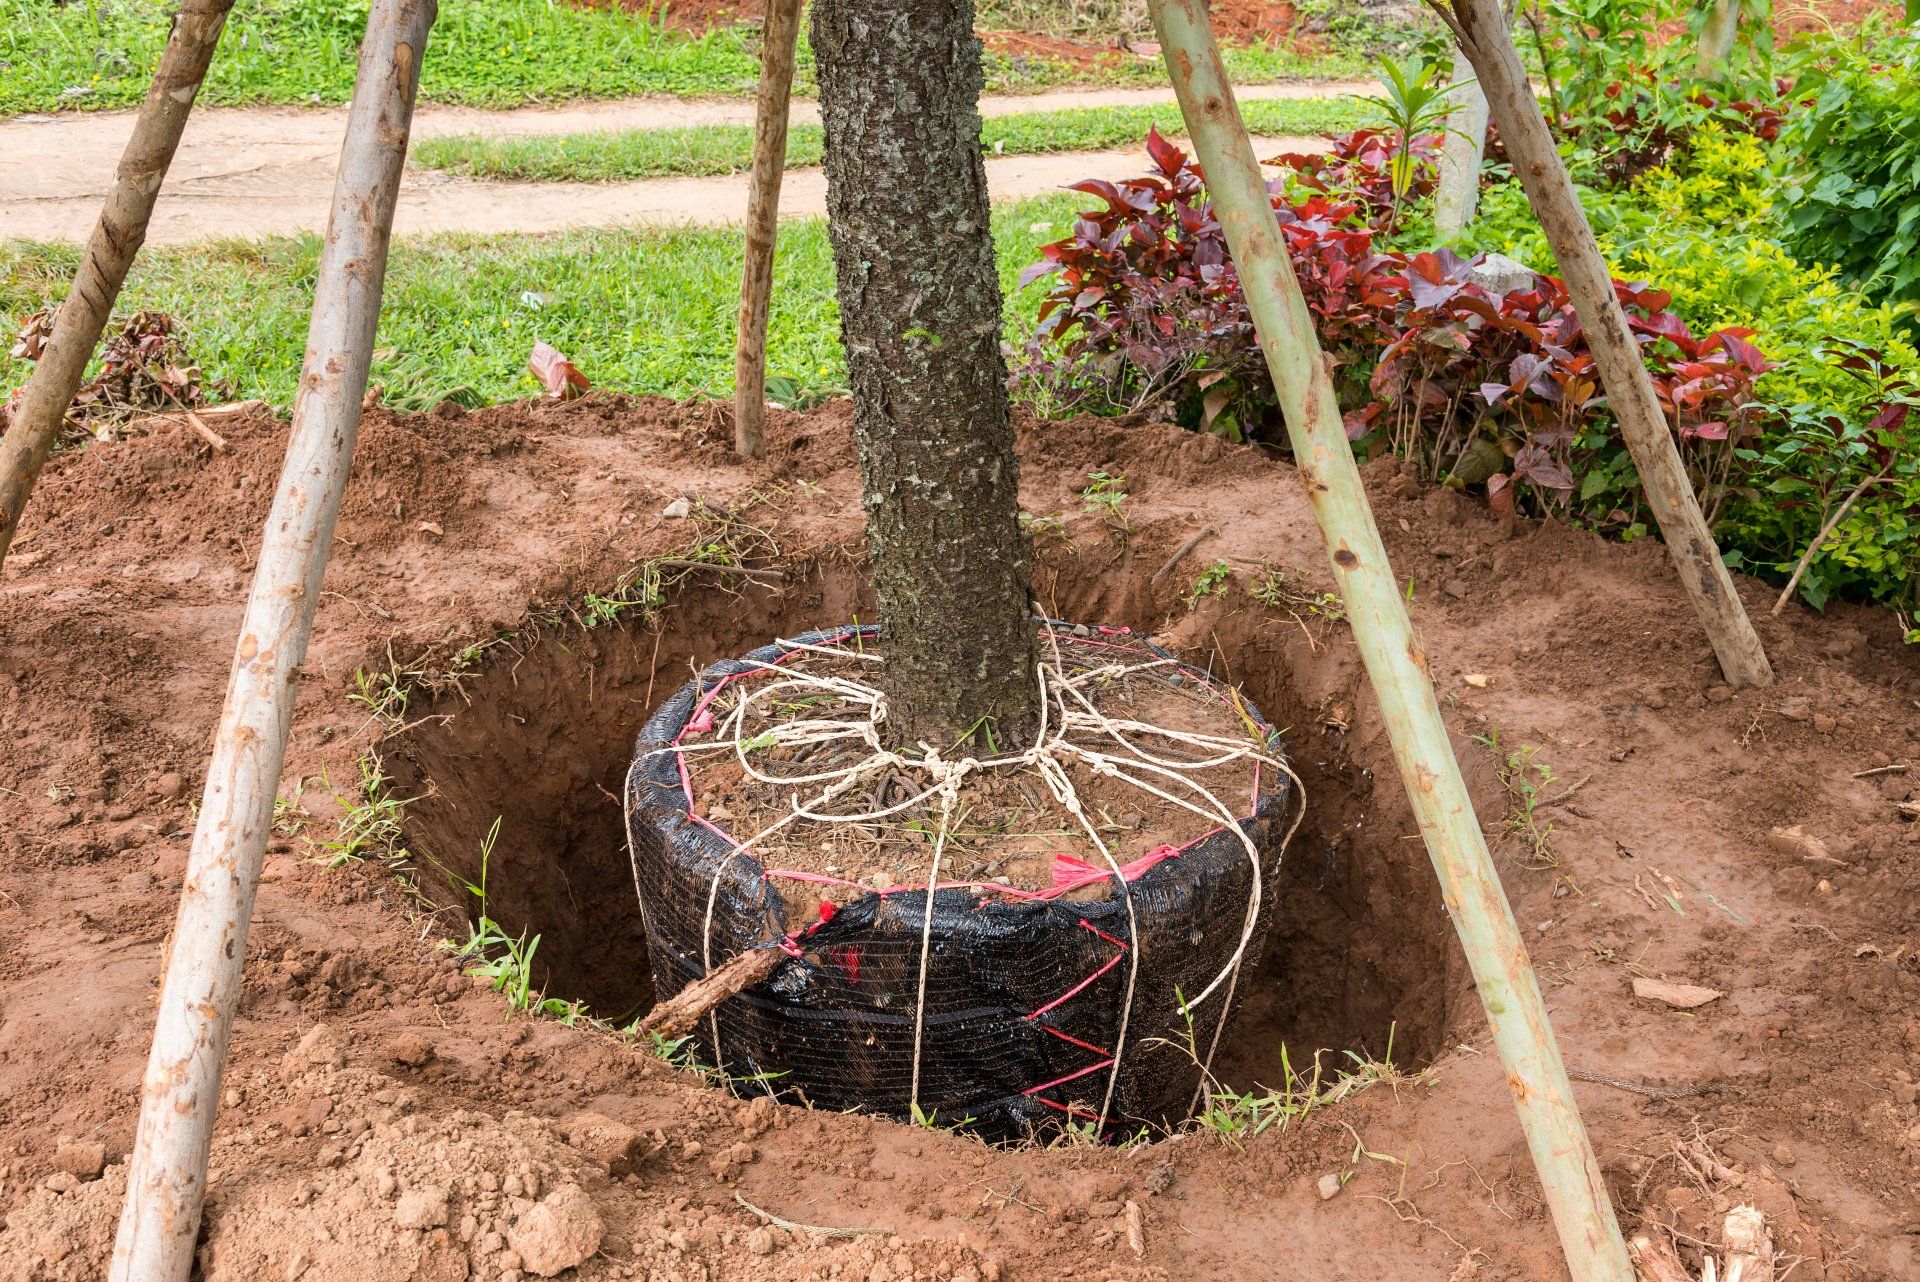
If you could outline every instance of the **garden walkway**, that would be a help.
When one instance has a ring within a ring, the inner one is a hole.
[[[344,108],[220,108],[194,115],[150,227],[149,243],[318,231],[324,227],[345,116]],[[396,218],[397,231],[540,232],[590,226],[732,223],[744,217],[746,176],[650,179],[606,184],[489,181],[415,168],[406,177]],[[131,111],[19,117],[0,123],[0,152],[8,178],[0,187],[0,238],[79,241],[89,235],[133,118]],[[655,98],[493,111],[426,104],[417,115],[416,138],[472,133],[500,137],[751,122],[751,101]],[[1086,177],[1121,178],[1144,170],[1142,148],[1100,152],[988,157],[988,181],[996,199],[1036,195]],[[1170,89],[1057,92],[983,99],[984,115],[1170,102]],[[790,172],[783,191],[782,212],[793,217],[825,213],[825,182],[819,169]],[[1324,97],[1368,88],[1349,84],[1247,86],[1245,98]],[[1256,139],[1261,152],[1323,147],[1319,139]],[[816,103],[796,102],[795,120],[818,120]]]

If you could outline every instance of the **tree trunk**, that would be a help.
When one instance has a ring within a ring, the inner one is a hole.
[[[32,490],[56,442],[60,428],[144,237],[152,211],[233,0],[183,0],[72,288],[56,316],[51,335],[0,444],[0,560],[5,558]]]
[[[1034,637],[1028,600],[1030,543],[1018,524],[1017,466],[1001,350],[1002,303],[992,245],[978,111],[982,77],[971,0],[815,0],[811,27],[823,120],[829,220],[881,628],[887,647],[888,734],[902,748],[924,743],[942,751],[989,728],[1000,748],[1026,739],[1037,720]]]
[[[1728,682],[1737,687],[1759,687],[1772,683],[1771,667],[1700,508],[1594,236],[1513,43],[1498,0],[1428,0],[1472,64],[1512,162],[1556,260],[1593,355],[1609,405],[1636,466],[1650,508]]]

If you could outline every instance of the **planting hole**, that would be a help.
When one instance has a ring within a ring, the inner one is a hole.
[[[775,590],[680,591],[653,622],[547,629],[518,645],[497,647],[491,659],[425,708],[409,708],[410,724],[381,750],[396,795],[413,798],[404,808],[406,843],[418,860],[417,881],[428,899],[473,924],[483,913],[510,938],[540,939],[531,964],[532,989],[621,1025],[650,1009],[654,996],[623,826],[621,793],[637,733],[649,715],[702,666],[783,637],[870,611],[855,573],[837,569]],[[1402,1068],[1423,1064],[1444,1044],[1452,939],[1422,844],[1400,839],[1415,829],[1383,743],[1365,750],[1352,744],[1353,659],[1338,634],[1316,647],[1254,612],[1241,611],[1210,623],[1207,648],[1182,655],[1202,667],[1213,653],[1234,656],[1229,675],[1286,735],[1286,754],[1306,785],[1307,811],[1281,867],[1272,901],[1279,911],[1264,955],[1241,976],[1238,1010],[1215,1059],[1215,1075],[1236,1091],[1285,1085],[1282,1046],[1295,1072],[1310,1071],[1316,1050],[1329,1072],[1388,1055]],[[1061,614],[1146,629],[1158,623],[1143,574],[1117,594],[1110,578],[1079,601],[1069,582],[1056,584]],[[481,901],[482,854],[496,821]]]

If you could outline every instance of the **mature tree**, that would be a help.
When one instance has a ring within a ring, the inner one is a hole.
[[[971,0],[815,0],[811,29],[823,117],[830,234],[852,392],[870,552],[888,658],[883,677],[890,733],[898,746],[926,743],[944,752],[989,727],[1002,747],[1031,734],[1037,717],[1029,585],[1030,542],[1018,524],[1017,467],[1001,351],[1002,305],[991,238],[978,109],[982,75]]]

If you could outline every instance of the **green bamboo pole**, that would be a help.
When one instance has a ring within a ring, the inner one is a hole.
[[[1207,179],[1214,213],[1225,233],[1282,407],[1301,480],[1325,538],[1358,649],[1379,703],[1397,763],[1474,977],[1574,1282],[1633,1282],[1633,1271],[1598,1165],[1579,1114],[1535,976],[1494,867],[1442,721],[1423,647],[1414,635],[1363,488],[1315,333],[1208,21],[1204,0],[1149,0],[1178,101]]]

